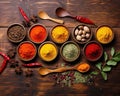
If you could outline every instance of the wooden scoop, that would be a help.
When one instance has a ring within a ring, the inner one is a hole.
[[[41,67],[39,70],[39,74],[42,75],[46,75],[52,73],[60,72],[64,72],[70,70],[76,70],[82,73],[84,73],[88,71],[89,71],[90,67],[90,65],[86,63],[81,63],[83,64],[79,64],[75,66],[71,67],[62,67],[55,69],[51,70],[53,69],[44,68],[46,67]]]
[[[65,22],[62,20],[56,19],[49,17],[47,13],[43,11],[40,11],[38,14],[38,16],[42,19],[48,19],[57,23],[63,24]]]

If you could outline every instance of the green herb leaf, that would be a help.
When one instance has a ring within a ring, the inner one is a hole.
[[[101,69],[102,63],[100,62],[95,65],[100,71]]]
[[[107,65],[109,65],[116,66],[117,64],[117,62],[113,60],[109,60],[107,63]]]
[[[107,80],[107,73],[106,73],[102,71],[101,74],[104,80]]]
[[[107,61],[108,60],[108,56],[106,52],[104,52],[104,60]]]
[[[117,52],[115,55],[115,57],[114,55],[112,59],[117,62],[119,62],[120,60],[120,52]]]
[[[89,74],[94,75],[98,75],[100,73],[96,71],[93,71]]]
[[[111,71],[111,67],[106,65],[106,66],[103,67],[102,71],[107,72]]]
[[[114,56],[115,52],[115,50],[112,46],[111,51],[111,56]]]

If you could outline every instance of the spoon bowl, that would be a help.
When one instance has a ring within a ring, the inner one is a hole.
[[[79,72],[84,73],[88,71],[89,71],[90,67],[90,65],[86,63],[81,63],[79,64],[78,64],[72,67],[62,67],[55,69],[50,69],[43,67],[42,66],[39,70],[39,74],[42,75],[46,75],[52,73],[57,73],[55,72],[59,73],[57,72],[63,72],[71,70],[77,70]]]
[[[49,16],[46,12],[42,11],[40,11],[39,13],[38,11],[38,16],[42,19],[48,19],[57,23],[63,24],[64,22],[65,21],[61,20],[49,17]]]

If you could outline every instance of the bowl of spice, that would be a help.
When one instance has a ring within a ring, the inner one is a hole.
[[[51,39],[56,43],[61,44],[65,42],[69,39],[69,35],[70,35],[67,27],[66,27],[62,25],[58,25],[54,27],[53,27],[50,34]]]
[[[24,61],[29,61],[35,58],[37,51],[36,46],[30,41],[24,41],[20,43],[17,48],[17,54],[20,59]]]
[[[86,25],[77,25],[79,26],[75,27],[74,31],[72,32],[72,36],[74,40],[75,41],[80,44],[84,44],[89,41],[91,40],[93,34],[92,33],[90,28]]]
[[[39,24],[35,24],[31,26],[28,32],[28,36],[31,41],[37,44],[39,44],[43,42],[47,39],[48,34],[46,29],[45,26],[42,25],[38,23]]]
[[[56,58],[58,54],[58,50],[56,45],[52,42],[51,41],[47,41],[43,43],[39,46],[38,50],[38,54],[41,59],[48,62],[52,61]]]
[[[114,34],[112,28],[107,25],[101,25],[103,26],[99,26],[96,31],[96,39],[102,44],[107,44],[111,42],[114,38]]]
[[[7,30],[7,36],[8,40],[14,43],[18,43],[22,41],[26,36],[26,30],[24,26],[18,23],[13,23],[15,24],[10,25]]]
[[[60,54],[63,59],[68,62],[72,62],[77,60],[80,55],[80,48],[78,44],[73,41],[69,41],[65,42],[61,47],[60,50]]]
[[[92,61],[96,61],[100,59],[103,54],[103,48],[101,44],[96,41],[91,41],[89,42],[85,45],[83,49],[84,55],[85,56],[87,60]]]

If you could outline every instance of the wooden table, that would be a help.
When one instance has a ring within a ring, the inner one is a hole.
[[[79,15],[87,17],[94,21],[97,26],[103,25],[107,25],[111,26],[115,34],[115,38],[113,42],[110,44],[104,46],[104,50],[108,52],[110,52],[111,47],[115,47],[116,51],[120,51],[119,47],[120,45],[120,22],[120,1],[118,0],[50,0],[52,1],[46,0],[0,0],[0,51],[6,53],[14,44],[10,43],[6,37],[6,32],[9,25],[13,23],[20,23],[24,20],[23,19],[18,10],[18,6],[21,6],[25,11],[28,15],[28,16],[37,15],[38,11],[43,10],[47,12],[51,17],[58,18],[55,13],[56,8],[61,7],[65,8],[67,10],[72,14],[75,15]],[[40,68],[35,68],[31,69],[34,71],[34,76],[29,78],[28,76],[28,78],[23,75],[19,76],[15,74],[14,69],[15,68],[11,68],[10,69],[9,64],[2,74],[0,74],[0,96],[120,96],[120,76],[119,78],[120,70],[120,62],[116,67],[112,68],[112,70],[108,75],[108,80],[104,81],[101,75],[97,76],[95,80],[93,85],[89,85],[80,83],[81,84],[75,84],[70,87],[64,86],[66,87],[56,86],[54,85],[54,81],[51,81],[53,80],[48,77],[50,76],[41,77],[38,73],[38,69]],[[65,22],[65,26],[69,28],[69,29],[71,33],[76,25],[81,24],[81,23],[74,20],[70,18],[62,18]],[[40,23],[46,26],[48,32],[51,32],[50,31],[52,27],[58,25],[58,24],[48,20],[43,20],[39,19],[39,23]],[[64,62],[60,57],[58,60],[51,65],[48,64],[43,62],[45,66],[46,66],[50,68],[54,68],[58,62],[59,63]],[[87,25],[91,27],[93,34],[94,32],[97,27],[91,25]],[[81,60],[81,61],[84,60],[83,56]],[[95,65],[91,63],[92,67],[93,66]],[[41,60],[38,61],[42,62]]]

